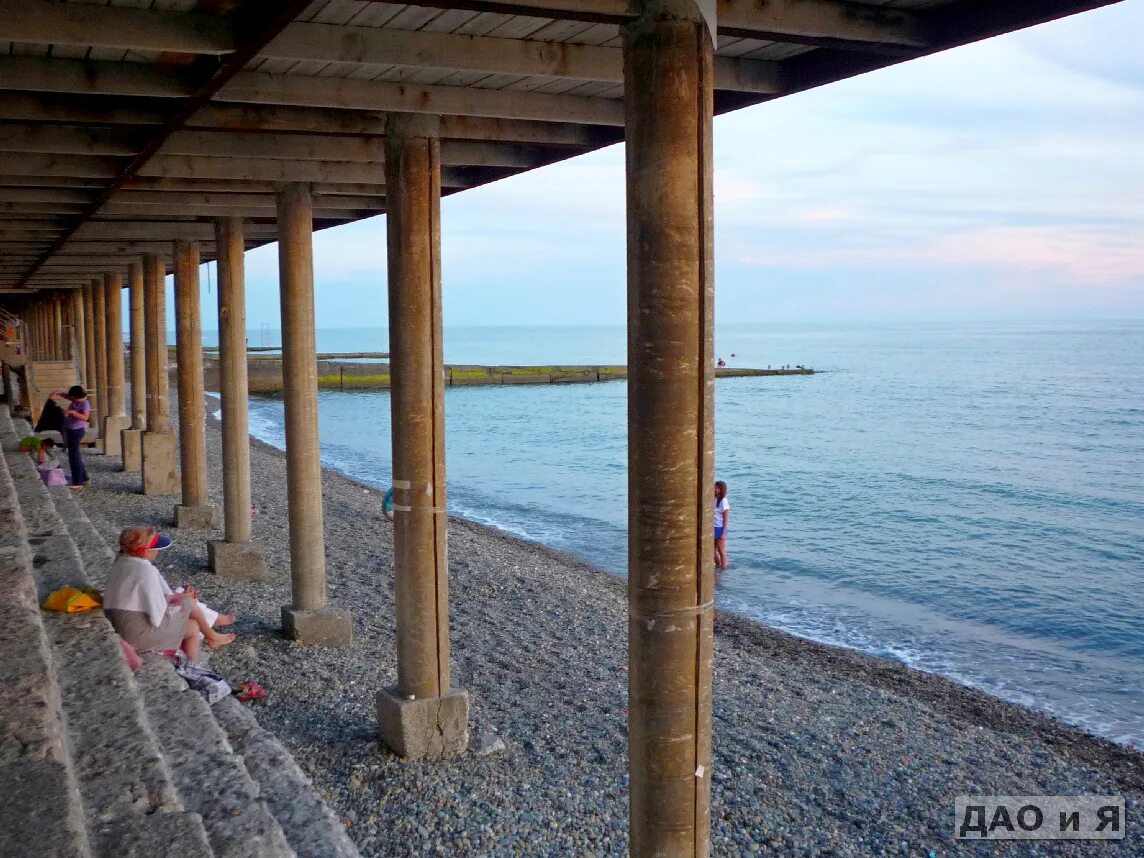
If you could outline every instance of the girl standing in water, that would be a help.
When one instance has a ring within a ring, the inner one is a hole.
[[[727,497],[728,488],[726,482],[718,481],[714,483],[715,488],[714,531],[715,564],[718,569],[726,569],[728,564],[726,549],[726,538],[729,527],[730,506]]]

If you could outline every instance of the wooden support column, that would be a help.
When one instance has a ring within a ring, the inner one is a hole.
[[[84,327],[84,368],[83,372],[84,384],[90,399],[94,400],[96,385],[95,331],[94,324],[94,306],[92,285],[90,284],[81,288],[83,305]],[[96,416],[95,412],[96,404],[92,400],[92,415],[93,421]]]
[[[222,445],[225,540],[208,542],[208,565],[211,570],[222,577],[255,580],[265,576],[265,564],[261,546],[252,541],[250,451],[244,267],[244,232],[242,218],[230,217],[216,220],[216,252],[218,263],[218,287],[219,372],[222,419]]]
[[[182,502],[175,507],[175,523],[178,528],[207,529],[215,523],[216,512],[208,500],[208,482],[206,466],[205,415],[199,274],[200,250],[198,242],[179,240],[174,242],[176,334],[180,464],[181,468]]]
[[[72,356],[77,368],[78,383],[82,386],[86,386],[86,322],[85,318],[83,294],[81,289],[73,289],[70,294],[71,300],[71,322],[73,334],[72,344],[74,349]]]
[[[52,298],[52,309],[53,313],[52,322],[53,334],[52,341],[55,360],[66,360],[69,351],[64,342],[65,327],[64,322],[62,297],[58,294]]]
[[[176,461],[175,438],[170,426],[168,395],[168,360],[165,300],[165,265],[160,255],[148,254],[143,258],[146,369],[147,381],[147,429],[143,434],[142,455],[143,493],[149,495],[170,495],[179,491],[179,483]]]
[[[142,264],[132,263],[128,269],[130,352],[131,426],[121,433],[123,451],[123,470],[132,473],[142,473],[142,438],[146,425],[146,372],[144,290],[144,273]]]
[[[292,590],[292,605],[282,607],[282,623],[287,636],[309,645],[349,645],[353,639],[350,615],[327,607],[327,594],[322,501],[322,477],[319,448],[312,231],[312,196],[309,184],[285,183],[277,189],[280,295],[282,326],[283,376],[287,470],[287,489]]]
[[[381,737],[394,752],[407,757],[439,757],[465,751],[467,740],[467,693],[450,685],[446,526],[446,500],[440,245],[440,147],[438,117],[406,114],[391,117],[387,125],[385,158],[388,258],[394,530],[398,687],[379,691],[376,699]]]
[[[118,273],[109,273],[104,276],[105,312],[106,370],[107,376],[105,384],[107,400],[101,427],[105,455],[122,456],[121,432],[130,424],[125,412],[124,369],[124,357],[122,333],[122,276]]]
[[[646,3],[640,16],[623,28],[628,246],[629,641],[630,852],[634,856],[704,856],[710,853],[711,703],[714,577],[713,560],[713,369],[712,8],[707,21],[691,0]]]
[[[95,350],[95,402],[92,408],[90,427],[100,433],[101,442],[105,440],[102,435],[103,418],[108,414],[107,403],[107,347],[106,292],[101,278],[92,281],[92,301],[94,320]]]

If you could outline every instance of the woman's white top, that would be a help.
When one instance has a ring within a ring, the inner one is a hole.
[[[143,558],[119,554],[111,567],[103,597],[103,608],[146,613],[152,626],[158,627],[162,622],[167,611],[170,590],[159,571],[151,562]]]
[[[724,521],[723,512],[730,512],[730,506],[727,498],[725,496],[715,504],[714,515],[714,526],[720,528],[724,526]]]

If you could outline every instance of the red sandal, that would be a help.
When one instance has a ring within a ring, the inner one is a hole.
[[[267,694],[266,690],[256,682],[246,682],[241,684],[237,691],[235,691],[235,696],[242,702],[249,703],[266,698]]]

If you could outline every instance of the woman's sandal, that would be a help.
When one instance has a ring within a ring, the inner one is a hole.
[[[257,683],[253,682],[244,682],[235,693],[237,699],[245,703],[249,703],[266,698],[267,694],[264,688]]]

